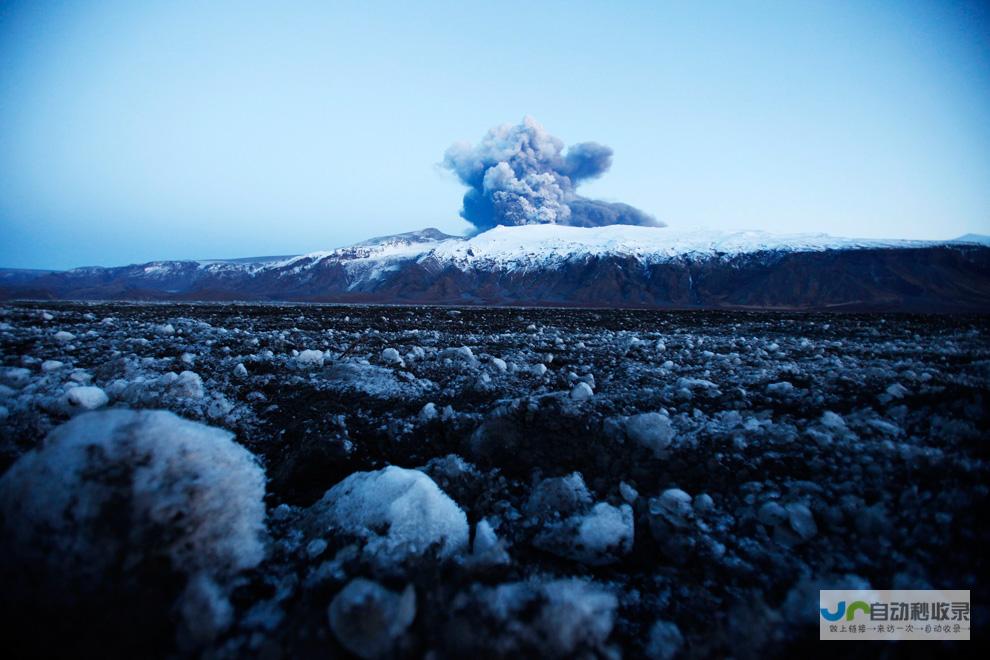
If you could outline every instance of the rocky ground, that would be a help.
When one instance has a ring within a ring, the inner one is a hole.
[[[4,619],[21,654],[61,651],[221,657],[464,657],[625,657],[790,656],[816,644],[819,588],[955,588],[972,590],[975,628],[987,627],[986,523],[990,413],[990,319],[979,317],[344,306],[24,303],[0,307],[0,509]],[[905,651],[904,647],[863,645],[862,655]],[[163,409],[176,415],[126,412]]]

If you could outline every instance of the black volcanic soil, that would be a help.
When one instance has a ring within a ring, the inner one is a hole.
[[[0,473],[76,412],[63,405],[67,385],[76,381],[102,387],[111,406],[169,409],[187,418],[225,428],[260,459],[267,473],[268,557],[242,579],[232,595],[234,622],[209,645],[183,655],[306,657],[347,656],[328,623],[327,605],[355,576],[372,579],[397,592],[414,585],[417,617],[390,647],[394,657],[528,656],[637,657],[787,657],[817,649],[818,589],[843,587],[971,589],[976,638],[987,630],[986,511],[990,420],[990,321],[988,317],[858,314],[220,304],[10,303],[0,309]],[[326,549],[314,554],[306,530],[307,508],[348,475],[389,465],[423,469],[466,514],[474,538],[479,520],[491,523],[509,560],[476,562],[470,554],[382,568],[349,548],[352,539],[329,536]],[[578,559],[538,539],[557,513],[533,513],[533,494],[542,481],[579,472],[593,501],[632,509],[634,537],[631,547],[609,547],[602,563]],[[71,643],[34,638],[48,623],[23,616],[65,616],[28,603],[18,616],[22,649],[67,652]],[[627,418],[654,411],[668,420],[673,436],[659,451],[639,443]],[[521,609],[500,614],[496,585],[523,583],[534,593]],[[192,370],[203,380],[202,396],[182,397],[170,391],[166,374]],[[573,577],[583,586],[555,611],[538,586]],[[121,648],[157,656],[175,653],[170,641],[141,646],[139,630]],[[863,644],[842,647],[854,656],[901,655],[911,648]],[[689,496],[690,512],[663,508],[675,488]],[[323,350],[323,365],[301,363],[294,351]],[[101,604],[71,614],[96,627]],[[782,521],[771,515],[768,502],[798,513]],[[565,636],[567,617],[593,632]],[[594,391],[586,401],[571,397],[583,381]],[[402,364],[382,351],[395,348]]]

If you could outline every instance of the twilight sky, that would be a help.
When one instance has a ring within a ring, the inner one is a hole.
[[[865,237],[950,238],[967,232],[990,233],[990,10],[984,2],[845,1],[615,2],[245,2],[9,0],[0,4],[0,266],[44,268],[124,264],[162,258],[213,258],[298,253],[334,247],[377,235],[433,226],[454,234],[473,228],[458,216],[467,187],[442,161],[455,141],[480,142],[491,127],[532,116],[566,145],[594,141],[613,149],[612,169],[580,186],[582,197],[628,204],[670,226],[827,233]]]

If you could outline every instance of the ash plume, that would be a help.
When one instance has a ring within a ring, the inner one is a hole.
[[[575,144],[566,149],[562,141],[548,133],[536,120],[528,116],[518,125],[504,124],[490,130],[479,144],[456,143],[446,151],[442,166],[454,172],[469,189],[464,197],[461,215],[481,232],[498,225],[555,224],[589,227],[617,224],[660,226],[664,225],[645,212],[626,204],[589,199],[579,195],[574,191],[581,182],[601,176],[611,165],[613,152],[609,147],[593,142]]]

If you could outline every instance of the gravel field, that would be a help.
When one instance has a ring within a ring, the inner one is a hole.
[[[215,304],[7,303],[0,310],[0,561],[5,622],[15,651],[234,657],[365,657],[789,657],[816,649],[819,588],[952,588],[972,590],[974,639],[987,631],[986,503],[990,478],[990,317],[610,310]],[[905,648],[879,643],[841,648],[854,656],[896,655]]]

